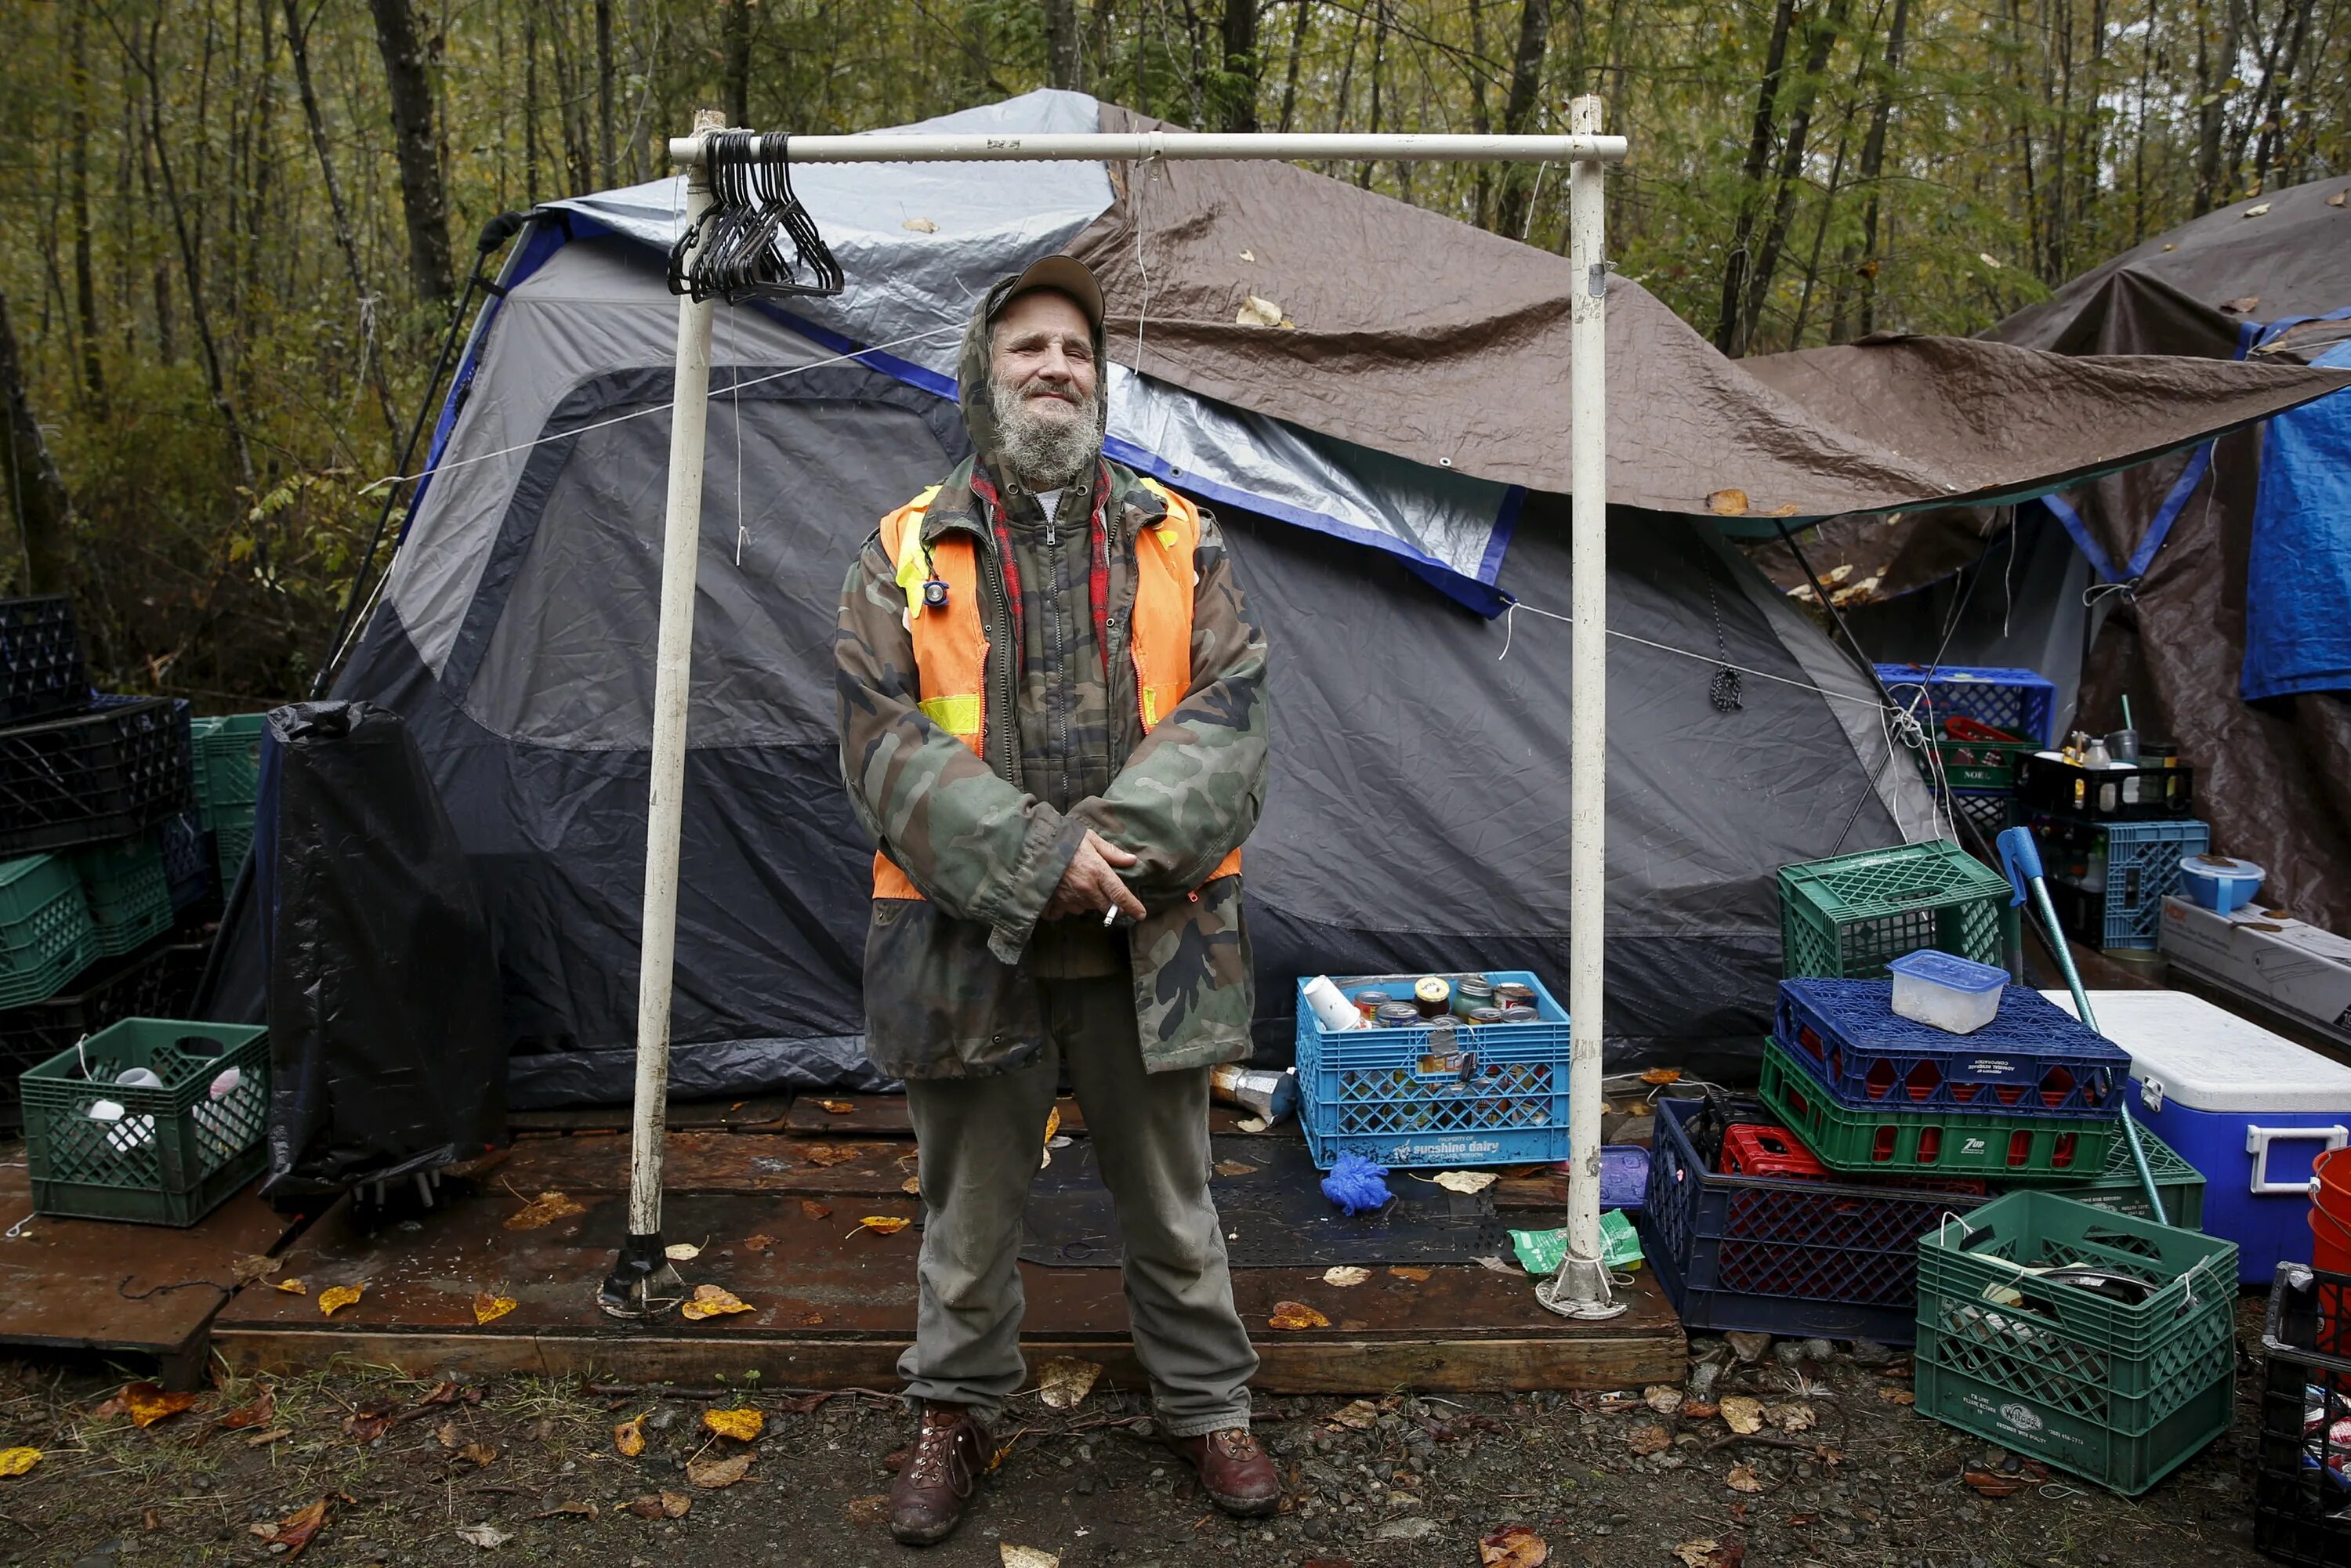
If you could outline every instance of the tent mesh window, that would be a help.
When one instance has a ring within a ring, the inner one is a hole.
[[[35,1210],[40,1214],[189,1226],[256,1176],[264,1163],[270,1061],[266,1029],[130,1018],[28,1071],[21,1080],[27,1160]],[[122,1071],[148,1067],[162,1081],[157,1088],[119,1084]]]
[[[1979,962],[1998,964],[2011,921],[2009,883],[1949,841],[1933,841],[1783,867],[1778,873],[1782,926],[1784,977],[1884,978],[1889,960],[1923,948],[1935,948]]]

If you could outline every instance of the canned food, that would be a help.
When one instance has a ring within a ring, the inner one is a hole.
[[[1395,999],[1389,991],[1380,988],[1367,988],[1354,993],[1351,998],[1367,1020],[1374,1019],[1378,1009]]]
[[[1454,982],[1451,1004],[1453,1012],[1466,1018],[1473,1009],[1494,1007],[1494,986],[1482,976],[1469,976]]]
[[[1373,1018],[1374,1026],[1381,1028],[1416,1027],[1425,1021],[1418,1009],[1413,1003],[1389,1002],[1379,1006]]]
[[[1465,1021],[1472,1026],[1499,1024],[1505,1020],[1501,1009],[1491,1007],[1480,1007],[1473,1009],[1466,1015]]]
[[[1538,1009],[1532,1006],[1513,1006],[1502,1009],[1502,1022],[1511,1024],[1535,1023],[1541,1021],[1541,1016]]]
[[[1531,1007],[1535,1005],[1535,994],[1531,987],[1521,983],[1505,982],[1494,986],[1495,1005],[1506,1009],[1515,1006]]]
[[[1429,976],[1416,981],[1414,988],[1414,1001],[1422,1018],[1435,1018],[1446,1012],[1449,1005],[1452,990],[1451,984],[1440,977]]]

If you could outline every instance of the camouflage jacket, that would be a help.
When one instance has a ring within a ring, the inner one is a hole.
[[[1140,858],[1124,874],[1148,915],[1126,933],[1142,1050],[1152,1071],[1245,1059],[1254,996],[1239,875],[1203,880],[1254,828],[1264,794],[1270,730],[1264,637],[1246,611],[1218,528],[1205,513],[1196,555],[1191,690],[1146,736],[1133,679],[1112,680],[1113,777],[1107,790],[1061,811],[1026,789],[1017,702],[1027,697],[997,539],[968,460],[946,479],[923,524],[926,539],[961,529],[974,539],[989,644],[983,757],[923,715],[904,594],[877,534],[868,539],[845,580],[835,642],[842,770],[856,815],[925,898],[873,900],[864,963],[867,1052],[880,1069],[904,1078],[975,1077],[1019,1066],[1042,1047],[1043,1025],[1030,946],[1040,915],[1089,826]],[[1137,532],[1165,507],[1131,471],[1112,464],[1106,513],[1108,661],[1131,673],[1125,632],[1134,595]]]

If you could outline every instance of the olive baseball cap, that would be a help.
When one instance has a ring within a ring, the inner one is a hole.
[[[1097,333],[1102,329],[1105,311],[1104,296],[1092,271],[1081,262],[1063,253],[1041,257],[1023,270],[1004,292],[998,313],[1015,298],[1036,289],[1048,288],[1062,293],[1077,304]]]

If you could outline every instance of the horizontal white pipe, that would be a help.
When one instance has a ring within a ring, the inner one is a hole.
[[[1499,135],[1405,133],[1203,133],[1151,131],[1121,133],[873,135],[793,135],[787,150],[793,163],[858,163],[922,162],[1263,160],[1571,162],[1617,162],[1625,157],[1626,138],[1612,135]],[[698,137],[670,138],[669,154],[679,165],[696,165],[703,160]]]

